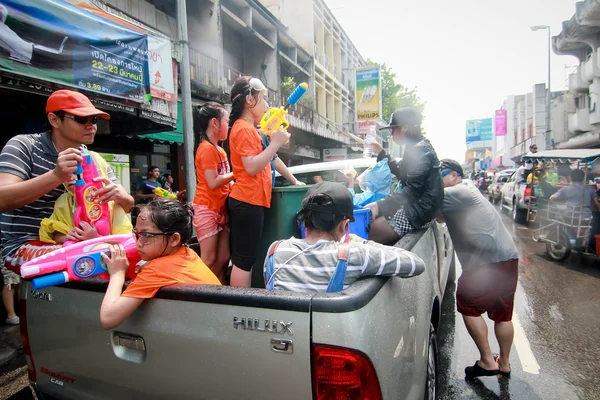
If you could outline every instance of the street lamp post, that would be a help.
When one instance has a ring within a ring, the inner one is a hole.
[[[546,148],[550,150],[552,141],[550,134],[551,132],[551,31],[550,26],[546,25],[537,25],[531,27],[531,31],[547,30],[548,36],[548,67],[547,96],[547,113],[546,133],[545,137],[546,141]]]

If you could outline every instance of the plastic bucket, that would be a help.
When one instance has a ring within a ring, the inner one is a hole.
[[[370,223],[371,215],[371,210],[368,208],[361,209],[355,209],[353,213],[355,221],[350,223],[350,233],[355,234],[361,238],[368,239],[368,232]],[[306,238],[306,230],[304,224],[300,222],[299,226],[302,238]]]

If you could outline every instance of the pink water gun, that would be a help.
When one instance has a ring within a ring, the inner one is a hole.
[[[95,226],[100,236],[106,236],[111,234],[111,225],[108,204],[98,204],[93,201],[97,191],[103,188],[103,183],[94,181],[99,175],[90,153],[85,149],[82,153],[82,163],[78,164],[76,172],[77,178],[75,185],[75,199],[76,209],[74,215],[74,226],[79,227],[81,222],[84,221]],[[62,246],[69,246],[77,242],[69,241]]]
[[[129,261],[129,269],[125,277],[130,278],[135,278],[135,266],[141,259],[137,250],[135,238],[130,234],[123,234],[100,237],[75,243],[67,247],[63,247],[25,263],[21,268],[21,277],[28,278],[44,275],[33,279],[33,286],[35,290],[72,281],[80,280],[94,276],[98,276],[108,280],[107,267],[101,255],[103,253],[110,253],[108,247],[112,244],[122,244],[126,250],[126,255]]]

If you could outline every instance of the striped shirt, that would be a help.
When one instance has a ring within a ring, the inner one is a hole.
[[[7,173],[18,177],[24,180],[32,179],[51,171],[56,167],[58,152],[52,141],[51,131],[41,133],[16,136],[9,140],[0,154],[0,173]],[[62,184],[29,204],[3,214],[1,222],[1,230],[2,258],[11,257],[18,248],[27,242],[39,239],[39,231],[41,220],[50,217],[53,212],[55,202],[65,190]],[[115,183],[119,183],[113,171],[109,165],[108,172],[108,178]]]
[[[311,245],[299,239],[292,238],[280,242],[274,253],[273,280],[275,290],[284,290],[298,292],[314,291],[325,292],[337,265],[339,242],[321,240]],[[362,240],[349,242],[348,265],[344,285],[344,290],[360,278],[372,276],[388,276],[411,277],[421,274],[425,269],[425,265],[421,258],[414,254],[401,248],[386,246],[371,241]]]

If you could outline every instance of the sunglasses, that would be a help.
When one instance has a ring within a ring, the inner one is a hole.
[[[69,114],[65,114],[65,117],[69,118],[78,123],[84,125],[88,123],[89,122],[94,125],[96,125],[98,121],[98,116],[90,116],[82,117]]]
[[[266,92],[267,90],[264,84],[257,78],[252,78],[248,81],[248,85],[244,92],[238,94],[232,99],[232,103],[244,94],[253,90],[256,92],[264,91]]]
[[[141,238],[143,238],[145,242],[147,242],[151,239],[158,236],[168,236],[173,234],[176,232],[139,232],[135,229],[132,230],[133,235],[137,242]]]

